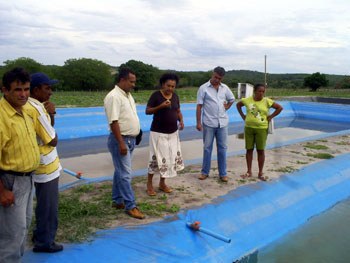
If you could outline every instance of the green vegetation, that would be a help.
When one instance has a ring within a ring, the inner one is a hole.
[[[111,206],[111,196],[112,182],[106,182],[102,183],[88,184],[60,192],[59,207],[59,227],[56,238],[57,242],[81,242],[93,237],[94,233],[100,229],[106,229],[110,227],[110,223],[123,216],[128,217],[123,210],[117,210]],[[168,204],[167,195],[163,194],[156,198],[149,198],[137,205],[146,216],[163,216],[167,214],[176,214],[180,209],[179,204]],[[133,185],[145,179],[143,177],[142,180],[134,180]],[[32,230],[29,230],[29,235],[31,240]],[[32,229],[35,222],[35,217],[33,217]]]
[[[312,143],[308,143],[303,146],[310,149],[321,150],[325,150],[330,148],[328,147],[327,146],[313,143]]]
[[[290,166],[286,166],[284,167],[279,168],[275,170],[272,171],[274,171],[284,173],[291,173],[297,170],[297,169],[294,168]]]
[[[158,80],[161,74],[169,70],[162,70],[152,65],[146,64],[140,61],[130,60],[118,66],[112,66],[96,59],[82,58],[76,59],[74,58],[66,60],[63,66],[51,65],[44,65],[30,58],[22,57],[14,60],[10,60],[4,61],[4,66],[0,66],[0,75],[2,76],[4,72],[16,66],[24,67],[30,73],[41,71],[47,74],[51,77],[60,80],[59,84],[55,85],[58,90],[73,91],[105,91],[110,90],[113,86],[114,81],[119,68],[127,66],[134,70],[137,76],[136,90],[154,90],[158,85]],[[345,89],[349,90],[350,86],[350,76],[322,74],[318,72],[312,74],[267,74],[268,92],[272,89],[289,89],[294,94],[283,94],[283,96],[304,96],[300,93],[319,95],[314,92],[310,93],[310,91],[318,91],[322,88],[327,87],[331,90],[338,90]],[[265,78],[265,74],[261,72],[245,70],[228,70],[223,81],[233,89],[237,87],[237,83],[264,83]],[[210,79],[212,68],[207,71],[174,71],[179,75],[180,79],[179,88],[188,87],[198,87]],[[192,98],[187,98],[186,94],[182,94],[184,102]],[[274,96],[272,93],[268,96]]]
[[[309,76],[305,77],[303,86],[308,87],[311,89],[309,90],[314,92],[317,90],[322,86],[325,87],[327,86],[329,82],[325,74],[321,74],[318,72],[315,73]]]
[[[56,104],[57,107],[84,107],[103,106],[103,100],[109,91],[56,91],[52,97],[52,101]],[[293,96],[310,96],[310,93],[305,89],[296,90],[286,89],[268,89],[267,96],[277,99],[284,97]],[[178,88],[176,92],[179,96],[181,103],[195,102],[197,93],[198,87],[194,87],[190,88]],[[350,92],[347,90],[343,90],[329,89],[325,90],[321,89],[311,94],[313,95],[323,97],[345,97],[350,98]],[[136,103],[141,104],[146,104],[150,96],[154,90],[140,90],[136,92],[133,90],[133,95]],[[236,96],[237,94],[236,89],[232,89]]]
[[[330,159],[334,158],[334,156],[328,153],[307,153],[307,156],[320,159]]]

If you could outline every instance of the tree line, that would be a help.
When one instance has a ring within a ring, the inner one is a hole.
[[[30,73],[42,71],[51,77],[60,81],[56,88],[57,90],[70,91],[87,91],[110,90],[114,85],[116,76],[120,67],[128,67],[135,71],[137,78],[137,85],[136,90],[148,90],[157,88],[159,78],[166,70],[162,70],[152,65],[146,64],[140,61],[130,60],[118,66],[111,66],[99,60],[87,58],[71,59],[66,60],[63,66],[51,65],[44,65],[30,58],[24,57],[11,60],[4,61],[4,66],[0,66],[0,73],[2,77],[4,72],[15,67],[23,67]],[[350,89],[350,77],[342,75],[334,75],[322,74],[318,72],[311,74],[267,74],[267,83],[269,87],[276,88],[288,88],[293,89],[308,88],[312,91],[316,91],[319,87],[328,87],[342,89]],[[231,70],[226,73],[224,82],[231,88],[236,88],[238,83],[264,83],[265,78],[265,74],[261,72],[245,70]],[[179,88],[186,87],[197,87],[209,80],[212,68],[207,71],[174,71],[180,76],[180,83]]]

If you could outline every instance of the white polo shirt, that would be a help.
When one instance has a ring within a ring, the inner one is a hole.
[[[104,100],[104,106],[109,126],[114,121],[118,121],[120,129],[122,135],[127,136],[137,136],[140,131],[140,124],[139,119],[137,113],[135,102],[131,94],[132,93],[127,93],[116,85],[114,89],[109,92],[106,96]]]

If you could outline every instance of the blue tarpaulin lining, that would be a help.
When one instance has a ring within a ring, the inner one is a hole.
[[[55,120],[55,128],[61,140],[68,139],[107,135],[109,132],[107,122],[103,107],[93,107],[91,108],[79,108],[75,109],[67,108],[58,108]],[[337,122],[350,122],[350,119],[347,114],[349,111],[349,105],[334,104],[307,102],[289,102],[283,101],[279,103],[285,108],[277,118],[297,117],[310,119],[331,120]],[[196,110],[196,104],[180,104],[186,127],[195,126],[196,124],[196,118],[195,114]],[[137,108],[142,130],[149,131],[151,122],[153,117],[145,114],[145,105],[138,105]],[[231,123],[242,122],[242,120],[237,111],[234,104],[228,111]]]
[[[279,180],[268,182],[261,182],[240,187],[223,196],[216,199],[212,203],[199,208],[181,212],[177,216],[146,225],[127,227],[121,227],[111,230],[100,231],[92,242],[66,245],[64,252],[53,254],[34,254],[30,252],[25,253],[24,262],[232,262],[260,248],[277,239],[306,222],[309,218],[322,212],[331,207],[338,202],[350,196],[350,169],[349,164],[350,154],[345,154],[332,159],[316,163],[291,174],[282,176]],[[200,221],[202,226],[224,236],[231,238],[231,243],[226,243],[200,232],[195,232],[186,227],[186,223],[194,221]]]
[[[344,154],[329,160],[316,163],[291,174],[285,175],[275,181],[263,182],[242,186],[221,197],[215,199],[213,203],[191,210],[183,211],[174,217],[146,225],[127,227],[121,227],[111,230],[100,231],[93,241],[86,243],[65,245],[65,249],[62,253],[48,254],[35,254],[29,251],[25,253],[24,262],[228,262],[232,262],[264,246],[277,239],[306,222],[309,218],[322,212],[350,196],[350,154]],[[306,103],[288,102],[282,103],[286,112],[286,117],[299,114],[303,118],[324,117],[324,120],[349,121],[349,106]],[[202,226],[212,231],[232,239],[231,243],[226,243],[200,232],[195,232],[185,226],[188,221],[200,221]],[[269,147],[278,147],[299,142],[302,140],[319,139],[330,136],[350,134],[350,130],[319,135],[268,146]],[[111,178],[105,177],[98,180],[105,180]],[[299,109],[306,110],[302,114]],[[238,154],[234,152],[229,154]]]

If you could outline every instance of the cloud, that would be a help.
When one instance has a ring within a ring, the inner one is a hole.
[[[350,64],[345,58],[349,57],[350,24],[347,13],[350,3],[344,0],[327,1],[304,0],[302,5],[298,5],[292,0],[279,1],[275,0],[257,1],[252,0],[240,1],[219,0],[215,1],[203,0],[170,1],[162,0],[130,0],[126,1],[100,0],[73,1],[63,0],[53,3],[49,1],[33,0],[29,3],[23,0],[0,2],[0,62],[23,56],[32,58],[41,63],[62,65],[66,59],[84,57],[94,58],[116,66],[131,59],[136,59],[163,69],[190,70],[209,70],[218,64],[230,69],[243,69],[263,71],[264,54],[268,55],[268,68],[271,73],[312,73],[318,71],[325,73],[349,74]]]

